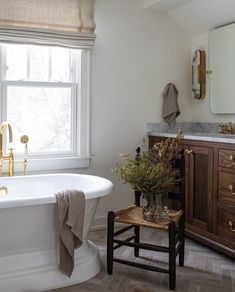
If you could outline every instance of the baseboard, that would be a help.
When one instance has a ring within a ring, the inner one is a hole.
[[[106,229],[107,227],[107,214],[103,214],[99,215],[96,215],[93,220],[92,224],[90,228],[90,231],[101,230]]]
[[[103,230],[107,229],[107,214],[99,214],[101,215],[96,215],[93,220],[90,230],[90,231]],[[115,227],[121,227],[125,225],[120,223],[115,223]]]

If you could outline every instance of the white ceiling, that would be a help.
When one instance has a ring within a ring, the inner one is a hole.
[[[187,3],[194,1],[195,0],[144,0],[144,8],[147,8],[153,10],[159,11],[163,11],[167,12],[180,6]]]
[[[167,13],[179,23],[184,30],[185,30],[192,36],[208,32],[212,29],[216,27],[224,25],[235,21],[235,0],[144,0],[144,4],[145,8],[158,11],[163,11]]]

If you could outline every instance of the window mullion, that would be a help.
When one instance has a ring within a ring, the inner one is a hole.
[[[73,152],[77,154],[78,150],[77,151],[78,146],[77,141],[77,98],[76,100],[77,93],[77,89],[75,83],[72,89],[72,94],[71,99],[72,97],[71,104],[71,127],[72,131],[71,140],[71,144],[73,148]]]
[[[0,104],[1,108],[0,113],[0,122],[4,121],[3,120],[3,81],[2,83],[4,76],[5,75],[7,74],[3,71],[7,71],[3,69],[5,68],[4,48],[4,45],[1,45],[0,48]]]
[[[75,82],[75,71],[76,73],[75,68],[75,52],[71,50],[69,52],[69,69],[70,67],[69,74],[69,81],[74,82]]]
[[[1,72],[0,78],[1,82],[0,95],[1,93],[1,121],[3,121],[7,119],[7,88],[4,83],[4,81],[6,78],[6,71],[7,67],[6,62],[6,54],[7,54],[5,45],[1,45],[1,68],[0,72]]]
[[[1,122],[6,121],[7,121],[7,87],[4,82],[1,82]],[[4,132],[3,147],[4,151],[6,151],[7,144],[6,133],[7,132]]]
[[[71,121],[72,125],[72,131],[73,135],[72,136],[72,141],[73,149],[77,156],[80,152],[80,146],[78,142],[79,132],[79,127],[78,118],[79,114],[77,109],[78,109],[79,98],[78,95],[79,94],[77,88],[78,83],[77,76],[77,70],[78,66],[77,53],[76,51],[71,51],[70,49],[70,79],[74,84],[74,85],[72,93],[72,109],[71,107],[72,119]]]
[[[26,80],[30,80],[30,49],[28,45],[27,48],[27,56],[26,61],[27,59],[26,70]]]
[[[52,59],[51,48],[48,48],[48,81],[51,81],[52,75]]]
[[[1,45],[1,74],[0,72],[1,76],[0,74],[1,83],[3,80],[6,80],[7,72],[6,56],[6,47],[5,45]]]
[[[2,99],[2,108],[1,115],[2,121],[7,120],[7,87],[5,83],[6,82],[2,82],[1,90],[2,96],[1,101]]]

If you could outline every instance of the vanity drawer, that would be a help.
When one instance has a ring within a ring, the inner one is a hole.
[[[227,204],[232,205],[235,207],[235,174],[223,172],[219,172],[219,178],[218,185],[219,183],[218,190],[218,200]]]
[[[219,149],[219,166],[228,168],[233,169],[235,169],[235,150],[229,150],[223,149]]]
[[[235,211],[233,211],[223,208],[218,208],[218,235],[225,238],[226,239],[235,241]]]

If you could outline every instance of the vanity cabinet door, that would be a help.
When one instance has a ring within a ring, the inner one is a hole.
[[[213,215],[212,217],[213,185],[213,148],[200,146],[193,146],[189,145],[185,147],[186,167],[186,213],[187,229],[199,230],[212,231],[212,223]]]

